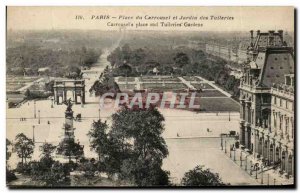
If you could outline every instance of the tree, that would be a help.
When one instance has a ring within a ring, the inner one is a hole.
[[[90,146],[98,155],[99,161],[102,157],[103,159],[107,154],[110,148],[108,140],[108,133],[107,135],[108,126],[106,122],[101,122],[100,118],[99,120],[95,122],[95,121],[93,122],[91,130],[89,131],[87,135],[89,136],[90,140]]]
[[[65,168],[63,164],[62,164],[57,161],[53,161],[53,163],[49,166],[46,167],[42,162],[32,162],[30,166],[31,168],[30,176],[31,176],[33,180],[35,180],[39,181],[43,183],[43,186],[63,186],[67,185],[67,173]]]
[[[112,115],[112,127],[110,135],[116,141],[116,144],[119,144],[120,152],[126,153],[127,156],[121,156],[122,162],[120,169],[121,176],[125,179],[132,179],[133,182],[139,186],[154,185],[169,185],[168,173],[161,169],[162,161],[168,154],[167,145],[161,135],[164,130],[163,124],[164,118],[156,108],[151,107],[147,109],[132,109],[124,108],[118,112]],[[160,177],[165,176],[165,179]]]
[[[223,183],[221,179],[220,178],[218,173],[214,173],[209,170],[211,169],[204,169],[204,166],[197,165],[194,169],[193,169],[185,173],[183,178],[181,182],[183,186],[224,186],[228,184]]]
[[[8,149],[9,147],[13,145],[10,140],[9,141],[6,137],[6,161],[9,160],[10,156],[11,158],[11,153]]]
[[[190,60],[187,54],[180,52],[181,53],[177,53],[175,57],[173,59],[175,63],[175,65],[179,66],[180,67],[184,67],[182,66],[186,65],[190,63]]]
[[[80,144],[75,142],[74,139],[64,139],[64,140],[60,142],[57,148],[57,153],[68,157],[69,159],[69,163],[71,163],[71,161],[72,157],[73,157],[77,158],[83,156],[84,153],[83,148]]]
[[[17,179],[15,175],[12,171],[10,171],[7,162],[6,164],[6,182],[10,182]],[[6,161],[8,161],[11,156],[11,152],[7,149],[11,146],[12,146],[12,145],[11,141],[6,138]]]
[[[51,144],[46,142],[47,143],[44,143],[41,147],[41,153],[42,151],[41,155],[44,157],[51,157],[51,155],[54,151],[56,148],[57,147]]]
[[[32,153],[33,155],[34,147],[34,142],[25,135],[26,134],[21,133],[17,135],[15,139],[16,141],[15,145],[15,149],[17,153],[18,157],[20,157],[22,160],[22,164],[26,163],[26,159],[29,158],[31,158]]]
[[[27,99],[31,99],[31,93],[29,89],[28,88],[24,94]]]
[[[41,156],[42,156],[40,160],[40,163],[41,167],[46,168],[46,169],[50,167],[51,167],[54,162],[54,161],[51,154],[55,151],[56,148],[57,147],[49,143],[45,143],[40,147],[41,149]]]

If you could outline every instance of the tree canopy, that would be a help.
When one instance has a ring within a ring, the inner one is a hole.
[[[181,181],[182,185],[187,186],[225,186],[226,184],[222,182],[222,181],[220,178],[218,173],[214,173],[209,170],[211,169],[205,169],[204,166],[197,165],[194,169],[190,170],[184,174],[184,176]]]
[[[14,146],[18,156],[22,159],[22,164],[23,164],[25,160],[25,164],[28,158],[31,158],[32,153],[33,155],[34,147],[34,142],[24,134],[23,133],[19,133],[16,137],[15,139],[16,141],[15,146]]]

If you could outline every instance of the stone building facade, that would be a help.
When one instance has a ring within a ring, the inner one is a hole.
[[[243,67],[243,74],[240,85],[240,142],[248,152],[251,152],[255,158],[261,160],[265,167],[272,167],[278,169],[288,177],[294,176],[294,84],[294,60],[293,49],[287,46],[283,39],[283,30],[276,31],[270,31],[264,34],[258,30],[255,38],[252,30],[250,31],[251,37],[250,45],[247,51],[249,63]]]

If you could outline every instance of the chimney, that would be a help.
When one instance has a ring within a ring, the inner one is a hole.
[[[261,35],[260,34],[260,30],[257,30],[257,36]]]
[[[282,43],[283,41],[283,30],[278,30],[278,33],[281,40]]]
[[[269,32],[269,36],[268,40],[269,38],[268,42],[268,46],[274,46],[274,42],[275,44],[274,39],[274,33],[275,31],[274,30],[270,30]]]
[[[251,37],[251,46],[253,46],[253,30],[250,31]]]

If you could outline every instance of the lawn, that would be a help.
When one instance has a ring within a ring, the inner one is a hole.
[[[152,77],[141,77],[141,81],[146,82],[158,82],[156,81],[160,82],[164,81],[173,82],[181,82],[180,79],[179,79],[175,77],[164,77],[156,76],[158,77],[154,76],[150,76]]]
[[[136,84],[118,84],[119,87],[121,91],[124,90],[132,90],[136,89]]]
[[[240,108],[239,104],[232,99],[230,98],[200,98],[200,109],[203,111],[232,111],[239,112]]]
[[[192,83],[193,86],[197,89],[213,89],[213,87],[206,83]]]
[[[166,91],[183,90],[188,88],[183,84],[181,83],[174,83],[176,84],[170,83],[144,83],[140,85],[142,89],[157,90]]]
[[[205,97],[226,97],[226,96],[217,90],[203,90],[200,92],[200,96]]]
[[[9,91],[15,91],[25,86],[26,84],[21,83],[19,84],[15,84],[7,83],[6,86],[6,90]]]
[[[135,82],[135,77],[126,77],[128,78],[124,77],[119,77],[118,81],[123,82],[127,82],[125,81],[131,82]]]
[[[196,81],[200,82],[199,79],[195,78],[197,77],[189,76],[183,76],[183,78],[187,81]]]

